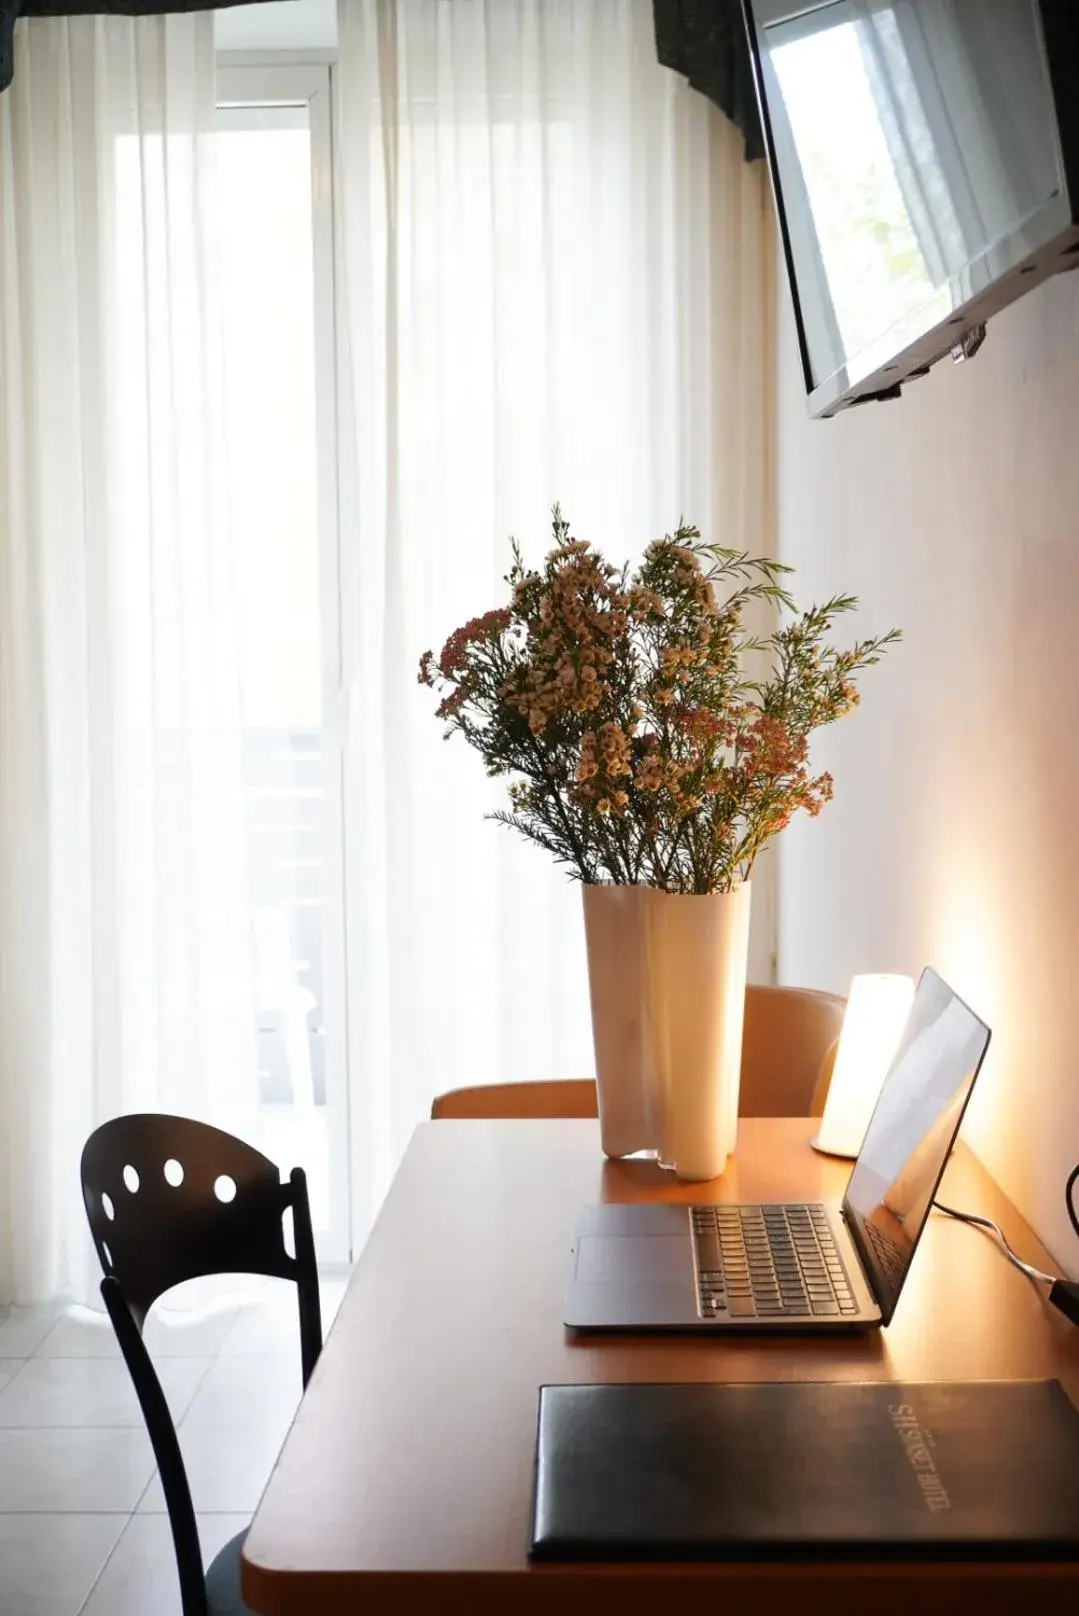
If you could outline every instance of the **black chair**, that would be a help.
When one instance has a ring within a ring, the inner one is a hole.
[[[298,1167],[283,1184],[277,1165],[252,1147],[224,1132],[191,1119],[156,1114],[120,1116],[97,1129],[85,1144],[81,1162],[82,1191],[92,1234],[105,1274],[100,1289],[140,1401],[162,1483],[176,1552],[184,1616],[238,1616],[249,1611],[240,1594],[240,1535],[224,1547],[204,1573],[194,1509],[175,1428],[142,1334],[147,1313],[158,1296],[182,1281],[214,1274],[242,1272],[292,1280],[297,1284],[303,1384],[305,1389],[322,1348],[320,1300],[306,1177]],[[287,1252],[283,1219],[291,1207],[295,1257]]]

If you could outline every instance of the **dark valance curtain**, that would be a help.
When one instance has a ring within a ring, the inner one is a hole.
[[[0,0],[0,92],[6,89],[11,82],[13,71],[13,37],[15,20],[21,9],[21,0]]]
[[[765,155],[740,0],[653,0],[655,34],[659,62],[685,76],[695,89],[709,97],[742,130],[747,162]],[[256,3],[260,0],[0,0],[0,92],[10,84],[12,73],[12,35],[17,15],[38,16],[77,15],[90,13],[135,15],[217,8],[222,4]]]
[[[746,161],[764,157],[764,147],[741,0],[653,0],[654,23],[659,63],[681,73],[697,91],[707,96],[736,124],[743,134]]]
[[[217,9],[225,5],[259,3],[259,0],[0,0],[0,93],[10,85],[13,71],[13,32],[17,16],[37,17],[92,14],[145,15]]]

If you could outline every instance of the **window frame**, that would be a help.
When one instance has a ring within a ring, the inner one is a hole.
[[[332,1268],[353,1261],[350,1131],[348,948],[345,890],[346,785],[343,752],[347,739],[347,693],[342,661],[342,619],[338,455],[338,382],[336,348],[336,243],[333,178],[333,128],[330,60],[326,58],[282,60],[277,52],[272,62],[247,53],[219,53],[217,71],[217,128],[224,129],[309,126],[311,142],[317,488],[323,737],[325,900],[323,911],[323,978],[326,1044],[326,1104],[328,1121],[330,1229],[315,1236],[321,1266]]]

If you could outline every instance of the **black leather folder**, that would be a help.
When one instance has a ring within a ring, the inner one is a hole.
[[[839,1383],[554,1385],[540,1391],[531,1555],[543,1560],[859,1559],[1074,1559],[1079,1557],[1079,1414],[1057,1381],[997,1381],[980,1383]]]

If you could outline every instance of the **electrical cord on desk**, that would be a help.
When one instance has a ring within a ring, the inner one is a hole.
[[[1043,1283],[1049,1285],[1048,1300],[1074,1324],[1079,1325],[1079,1281],[1072,1281],[1046,1273],[1021,1259],[1013,1249],[1000,1226],[993,1220],[980,1215],[959,1211],[935,1199],[934,1205],[942,1212],[951,1217],[988,1230],[996,1236],[1007,1259],[1035,1283]],[[1065,1198],[1068,1215],[1077,1236],[1079,1236],[1079,1212],[1076,1201],[1076,1187],[1079,1182],[1079,1163],[1069,1175],[1065,1190]]]

